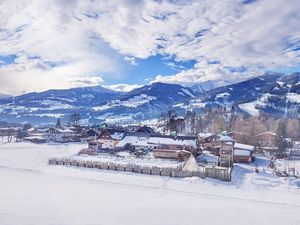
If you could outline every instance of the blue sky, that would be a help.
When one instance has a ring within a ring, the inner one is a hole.
[[[195,61],[193,60],[182,61],[178,62],[172,58],[161,56],[163,55],[157,55],[148,57],[147,59],[135,59],[135,65],[133,65],[129,62],[125,60],[118,65],[122,67],[120,72],[120,76],[112,76],[116,74],[114,74],[106,79],[104,83],[108,85],[117,83],[138,84],[146,84],[155,79],[156,76],[160,74],[166,76],[175,74],[182,70],[187,70],[193,68]]]
[[[41,1],[27,0],[2,0],[0,6],[0,93],[15,95],[35,91],[42,91],[53,88],[66,88],[93,85],[101,85],[116,90],[127,90],[153,82],[177,83],[186,86],[211,80],[217,85],[236,82],[271,71],[275,72],[292,73],[300,70],[300,1],[290,0],[262,0],[258,1],[232,0],[215,0],[205,1],[189,0],[173,1],[169,0],[155,1],[148,0],[72,1],[48,0]]]

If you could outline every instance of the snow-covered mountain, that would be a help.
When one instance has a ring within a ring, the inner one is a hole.
[[[0,92],[0,99],[6,98],[10,97],[10,95],[2,94]]]
[[[55,118],[61,117],[63,118],[72,113],[76,112],[87,116],[90,108],[99,104],[115,98],[121,95],[122,93],[103,88],[103,87],[96,86],[94,87],[90,87],[74,88],[62,90],[51,90],[38,93],[34,92],[14,97],[0,99],[0,120],[4,120],[10,122],[19,122],[42,123],[51,123],[55,122]]]
[[[148,119],[157,117],[178,102],[186,102],[195,96],[192,90],[176,84],[153,83],[134,90],[127,93],[122,93],[109,90],[102,87],[93,87],[75,88],[64,90],[53,90],[37,93],[31,93],[15,97],[0,99],[0,120],[5,120],[11,122],[50,123],[55,123],[56,118],[60,117],[66,121],[72,113],[79,113],[83,119],[90,123],[103,121],[110,122],[125,122]]]
[[[196,93],[204,93],[211,90],[215,88],[215,85],[213,81],[205,81],[207,82],[198,83],[191,86],[191,89]]]
[[[154,84],[144,86],[124,94],[113,100],[109,101],[105,103],[92,108],[93,114],[100,114],[96,118],[100,120],[105,120],[108,122],[130,122],[138,120],[144,120],[158,117],[164,112],[172,108],[172,106],[180,102],[187,102],[196,96],[194,92],[189,88],[184,87],[180,85],[175,84],[157,83],[152,83]]]
[[[192,99],[188,104],[182,104],[177,106],[177,107],[191,110],[202,109],[209,106],[213,107],[219,105],[230,107],[234,105],[243,112],[253,115],[265,114],[267,113],[273,116],[284,117],[282,116],[293,117],[298,117],[300,112],[300,73],[294,73],[290,75],[276,74],[267,74],[260,76],[241,82],[226,86],[213,89],[207,92],[203,95],[201,97]]]
[[[179,113],[184,113],[188,110],[193,110],[200,111],[207,107],[215,107],[219,105],[230,107],[233,106],[241,112],[248,114],[255,115],[263,114],[267,113],[274,116],[283,117],[299,117],[300,113],[300,73],[295,73],[290,75],[274,74],[267,74],[241,82],[222,87],[214,88],[209,90],[190,88],[175,84],[155,83],[141,87],[126,93],[117,92],[100,87],[93,87],[75,88],[64,90],[51,90],[39,93],[31,93],[15,97],[0,99],[0,121],[14,122],[47,123],[55,123],[56,118],[60,117],[65,122],[72,113],[79,113],[84,121],[91,123],[107,122],[114,123],[126,123],[157,118],[163,113],[171,109],[176,109]]]

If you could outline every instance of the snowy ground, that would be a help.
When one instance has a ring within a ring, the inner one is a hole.
[[[239,164],[235,166],[232,183],[218,181],[211,179],[191,178],[184,179],[142,175],[100,170],[47,165],[48,157],[61,157],[75,154],[86,145],[79,144],[57,145],[38,145],[26,143],[20,143],[4,144],[0,143],[0,224],[8,225],[63,224],[104,225],[165,224],[180,225],[199,224],[238,224],[275,225],[279,224],[300,225],[300,180],[275,177],[266,167],[268,161],[260,156],[257,161],[261,173],[255,174],[253,166]]]

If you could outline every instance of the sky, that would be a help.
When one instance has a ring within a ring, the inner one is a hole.
[[[211,80],[217,85],[243,80],[269,72],[290,73],[300,71],[300,0],[294,0],[154,0],[71,0],[0,0],[0,93],[5,94],[17,95],[33,91],[99,85],[118,91],[128,91],[139,86],[156,82],[176,83],[187,86]]]

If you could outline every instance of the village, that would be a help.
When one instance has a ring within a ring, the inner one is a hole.
[[[268,166],[277,176],[284,177],[292,176],[299,179],[300,173],[299,163],[300,157],[300,146],[299,142],[288,139],[286,140],[290,147],[284,151],[284,155],[278,156],[278,138],[276,134],[271,132],[265,132],[257,135],[259,146],[250,145],[243,142],[243,134],[236,132],[208,133],[200,133],[197,135],[185,135],[174,132],[167,134],[157,132],[154,127],[143,125],[120,126],[104,124],[95,126],[69,125],[62,125],[59,118],[54,127],[42,127],[24,126],[22,130],[14,128],[0,128],[2,142],[29,142],[37,144],[54,143],[58,144],[69,143],[83,143],[84,147],[76,154],[71,156],[61,158],[57,157],[53,158],[49,158],[49,165],[60,165],[82,167],[140,173],[151,175],[167,176],[174,177],[191,177],[196,176],[204,178],[208,177],[224,181],[231,181],[232,177],[232,168],[237,164],[251,165],[257,173],[261,172],[256,160],[257,156],[265,156],[268,160]]]

